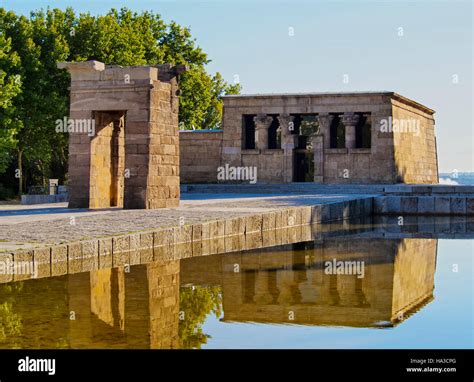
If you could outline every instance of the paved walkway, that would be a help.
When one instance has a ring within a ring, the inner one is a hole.
[[[269,211],[286,207],[324,204],[339,201],[356,199],[367,195],[353,194],[349,195],[307,194],[301,195],[247,194],[211,194],[192,193],[182,194],[181,207],[173,209],[139,210],[106,209],[100,210],[76,209],[68,209],[66,203],[35,205],[37,206],[5,205],[0,205],[0,251],[6,251],[32,247],[40,245],[51,245],[127,233],[131,233],[164,227],[177,226],[181,223],[190,224]]]

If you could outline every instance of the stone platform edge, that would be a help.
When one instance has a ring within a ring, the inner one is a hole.
[[[0,273],[0,283],[84,272],[120,266],[134,265],[163,260],[178,259],[189,257],[240,251],[312,240],[312,227],[324,225],[360,217],[373,216],[374,197],[369,197],[318,205],[299,206],[250,215],[202,222],[196,224],[162,228],[66,243],[0,253],[0,264],[11,264],[18,269],[32,263],[32,269],[36,270],[36,276],[31,272]]]

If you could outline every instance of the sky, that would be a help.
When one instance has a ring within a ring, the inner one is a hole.
[[[0,6],[27,16],[31,10],[50,7],[64,8],[71,6],[78,12],[104,14],[111,8],[127,7],[135,11],[150,10],[160,14],[166,22],[173,20],[184,26],[188,26],[196,40],[212,61],[207,67],[210,72],[220,71],[226,80],[233,82],[237,77],[246,94],[259,93],[354,91],[394,91],[436,110],[436,131],[440,172],[474,171],[473,78],[473,6],[471,1],[362,1],[354,0],[332,1],[277,1],[261,0],[218,1],[172,0],[163,1],[139,0],[130,1],[92,0],[57,1],[51,0],[0,0]]]

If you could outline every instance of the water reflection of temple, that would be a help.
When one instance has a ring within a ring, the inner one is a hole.
[[[391,325],[403,320],[433,299],[437,239],[401,239],[397,240],[375,239],[337,238],[270,249],[194,259],[183,260],[181,264],[181,282],[192,284],[215,284],[222,285],[224,321],[245,321],[292,324],[351,326],[366,327],[376,325]],[[363,278],[358,274],[328,274],[324,265],[335,260],[349,264],[363,264]]]
[[[0,286],[0,329],[19,328],[0,338],[0,347],[141,348],[176,348],[184,346],[199,347],[205,340],[205,334],[198,332],[206,317],[216,304],[216,299],[201,289],[199,294],[188,293],[191,286],[209,286],[220,292],[217,304],[222,300],[223,321],[247,321],[288,324],[331,325],[369,327],[375,324],[392,325],[407,318],[431,300],[433,296],[437,243],[437,239],[362,239],[341,237],[259,250],[207,256],[138,265],[129,269],[122,267],[21,282],[11,284],[20,289],[16,296],[8,285]],[[361,261],[364,265],[364,274],[326,274],[324,265],[325,261]]]
[[[20,289],[16,299],[9,289],[0,289],[0,301],[9,303],[9,312],[0,312],[0,328],[18,327],[17,332],[6,333],[3,339],[0,334],[0,347],[89,348],[175,348],[179,347],[178,327],[179,323],[179,260],[135,266],[129,269],[122,267],[28,281],[12,284]]]

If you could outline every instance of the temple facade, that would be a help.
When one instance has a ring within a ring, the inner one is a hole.
[[[436,143],[434,127],[434,110],[393,92],[362,92],[358,93],[332,93],[237,95],[225,96],[222,130],[191,130],[180,131],[180,157],[181,183],[245,182],[250,180],[244,176],[255,169],[257,175],[255,180],[260,183],[284,183],[299,182],[334,183],[404,183],[433,184],[438,183],[438,169]]]

